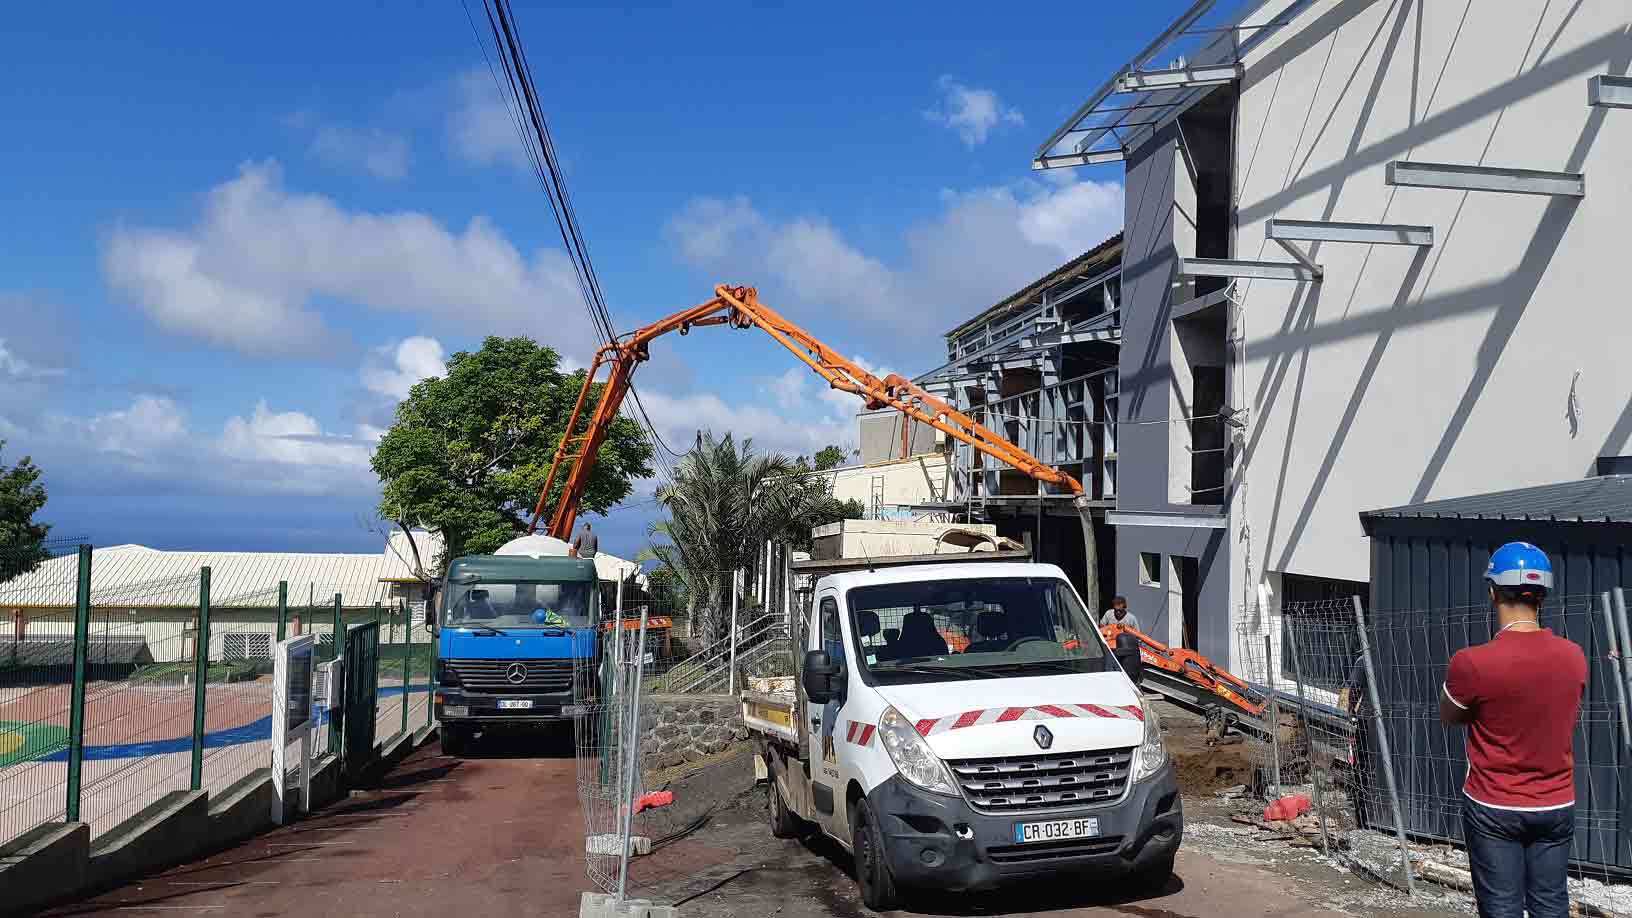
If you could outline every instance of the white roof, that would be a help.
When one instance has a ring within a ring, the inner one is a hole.
[[[571,544],[551,536],[534,534],[514,539],[495,551],[499,555],[526,555],[534,557],[566,557],[569,553]],[[631,573],[639,571],[640,565],[605,552],[597,552],[593,559],[597,569],[597,578],[602,581],[615,582],[625,578]],[[644,584],[644,576],[640,580]]]
[[[380,578],[389,581],[415,581],[419,579],[414,569],[414,548],[417,547],[420,562],[427,571],[434,571],[438,569],[439,556],[444,552],[444,542],[439,534],[421,529],[412,530],[413,546],[409,542],[409,536],[397,527],[389,532]]]
[[[212,608],[276,608],[279,581],[287,581],[291,606],[305,606],[311,598],[318,604],[329,604],[339,592],[346,607],[365,607],[384,600],[389,586],[381,582],[385,554],[164,551],[134,544],[95,549],[92,560],[92,605],[126,608],[189,608],[198,605],[201,567],[210,566]],[[16,607],[73,608],[76,599],[77,557],[70,555],[48,560],[32,572],[0,584],[0,609]]]

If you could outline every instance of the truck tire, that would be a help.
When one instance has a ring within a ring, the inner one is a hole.
[[[1129,887],[1138,895],[1154,895],[1163,891],[1170,881],[1174,870],[1175,854],[1169,854],[1160,860],[1132,874],[1129,878]]]
[[[774,774],[767,782],[768,811],[771,825],[772,836],[781,839],[799,838],[804,832],[805,826],[804,821],[788,809],[780,791]]]
[[[462,757],[467,754],[472,732],[468,727],[449,724],[445,722],[439,725],[440,744],[443,754],[455,757]]]
[[[869,803],[863,798],[858,802],[852,830],[852,848],[854,855],[856,878],[863,902],[870,910],[882,912],[895,908],[899,899],[883,840],[883,835]]]

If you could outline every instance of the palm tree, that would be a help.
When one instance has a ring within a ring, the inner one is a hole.
[[[797,473],[796,463],[781,454],[755,455],[750,438],[738,442],[729,434],[717,440],[707,431],[677,464],[672,481],[656,490],[657,503],[668,513],[668,519],[652,526],[652,543],[649,553],[673,574],[683,588],[691,614],[705,645],[724,637],[732,573],[750,565],[764,541],[807,526],[827,496],[823,489],[813,489]]]

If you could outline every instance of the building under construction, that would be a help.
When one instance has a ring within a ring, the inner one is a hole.
[[[1305,0],[1236,4],[1200,0],[1105,80],[1037,151],[1035,169],[1121,164],[1126,193],[1125,231],[949,332],[947,362],[917,380],[994,430],[1081,480],[1097,506],[1102,595],[1123,592],[1152,636],[1226,662],[1285,601],[1364,594],[1371,573],[1360,511],[1590,476],[1598,460],[1632,452],[1632,363],[1624,358],[1632,320],[1609,285],[1632,194],[1622,174],[1632,149],[1632,45],[1623,4],[1523,1],[1495,4]],[[937,509],[991,521],[1074,573],[1082,568],[1082,535],[1068,496],[957,447]]]

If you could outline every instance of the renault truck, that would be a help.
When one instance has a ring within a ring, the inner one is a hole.
[[[1182,802],[1155,708],[1136,689],[1139,648],[1130,642],[1111,648],[1069,580],[1054,565],[1007,561],[919,564],[889,567],[866,561],[816,580],[803,626],[797,677],[758,684],[741,698],[743,716],[755,741],[756,769],[766,778],[769,827],[777,838],[818,831],[852,853],[862,899],[870,908],[886,911],[914,889],[975,890],[1066,874],[1078,883],[1104,882],[1121,891],[1156,890],[1168,882],[1183,833]]]

